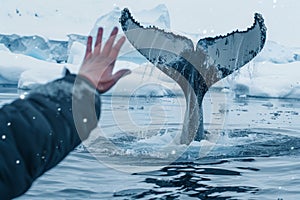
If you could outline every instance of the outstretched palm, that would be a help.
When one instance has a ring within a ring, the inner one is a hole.
[[[92,41],[93,39],[90,35],[88,38],[85,56],[82,65],[78,74],[84,77],[91,81],[91,82],[97,89],[101,93],[108,91],[120,78],[130,73],[130,70],[126,69],[121,70],[113,74],[112,74],[115,63],[120,50],[125,41],[125,37],[124,36],[119,39],[115,45],[114,44],[118,30],[116,26],[111,33],[109,38],[105,44],[102,50],[101,49],[102,42],[103,28],[99,28],[93,52],[92,47]]]

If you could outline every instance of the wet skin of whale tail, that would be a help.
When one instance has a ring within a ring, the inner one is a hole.
[[[188,144],[194,140],[199,141],[203,138],[204,131],[203,124],[202,103],[204,95],[213,84],[231,74],[243,66],[255,57],[262,49],[266,40],[266,29],[262,16],[256,13],[254,18],[255,20],[253,25],[245,31],[237,31],[230,33],[225,36],[211,37],[200,39],[197,44],[195,49],[192,41],[185,37],[161,30],[155,27],[144,27],[134,20],[129,10],[125,8],[122,12],[120,19],[121,26],[129,42],[145,57],[159,69],[177,82],[183,91],[186,99],[186,108],[182,133],[180,139],[180,144]]]

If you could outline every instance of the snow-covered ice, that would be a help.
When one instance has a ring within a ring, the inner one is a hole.
[[[70,43],[65,49],[68,55],[67,63],[55,63],[54,55],[46,55],[50,51],[29,51],[30,45],[27,50],[10,52],[8,47],[4,45],[7,40],[0,40],[0,84],[10,84],[17,85],[21,88],[30,88],[35,85],[44,83],[61,77],[63,68],[68,67],[73,72],[77,72],[83,58],[85,47],[85,38],[87,34],[95,35],[98,26],[104,26],[106,38],[113,26],[119,26],[118,19],[120,15],[120,8],[112,3],[103,7],[104,2],[91,0],[85,3],[81,1],[75,2],[68,0],[61,2],[57,1],[56,7],[51,1],[40,2],[35,0],[26,3],[18,0],[0,2],[0,18],[3,25],[0,29],[0,35],[7,35],[17,34],[21,39],[25,36],[37,36],[45,39],[44,43],[53,40]],[[228,87],[238,94],[254,96],[286,98],[299,98],[300,88],[299,82],[300,62],[300,48],[286,45],[292,43],[287,35],[285,46],[280,42],[268,40],[262,52],[252,61],[236,73],[215,85],[219,87]],[[169,89],[178,94],[181,93],[177,85],[152,66],[127,43],[122,49],[116,68],[128,68],[134,70],[132,74],[124,78],[107,94],[123,94],[130,93],[140,88],[138,92],[158,95],[170,93]],[[134,16],[139,19],[144,26],[153,25],[163,29],[172,30],[171,23],[178,27],[177,16],[169,12],[166,5],[157,5],[150,9],[135,9]],[[190,34],[185,30],[177,30],[173,32],[180,33],[196,40],[209,34],[218,34],[217,29],[205,33],[197,29],[193,32],[200,31],[196,34]],[[270,13],[266,12],[266,23],[269,34],[268,38],[276,38],[273,30],[274,24],[271,20]],[[172,12],[174,9],[169,3],[165,2]],[[67,9],[72,3],[72,10]],[[299,40],[294,42],[299,45]],[[126,84],[126,88],[120,88]],[[158,84],[164,86],[159,88]],[[76,16],[73,15],[76,10]],[[183,12],[178,14],[182,16]]]
[[[233,78],[228,81],[231,88],[239,95],[245,95],[259,97],[264,97],[287,98],[300,98],[300,80],[299,73],[300,63],[296,62],[280,64],[273,63],[268,61],[264,62],[258,63],[252,63],[240,70],[240,72]]]
[[[10,84],[17,85],[19,81],[21,89],[24,85],[29,85],[29,83],[45,83],[49,81],[53,80],[62,76],[62,72],[63,66],[55,63],[41,60],[28,56],[20,54],[15,54],[8,51],[10,50],[0,50],[0,84]],[[32,74],[29,72],[34,72]]]
[[[232,89],[239,95],[246,95],[260,97],[291,98],[299,98],[300,90],[300,79],[299,75],[300,69],[299,55],[296,48],[289,48],[279,44],[273,41],[268,41],[265,46],[262,52],[249,64],[243,67],[240,71],[236,73],[231,77],[228,78],[226,83]]]

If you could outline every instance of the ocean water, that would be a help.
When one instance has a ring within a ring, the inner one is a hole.
[[[295,99],[272,99],[266,98],[236,97],[231,93],[215,89],[210,92],[204,99],[205,127],[208,132],[205,136],[205,141],[192,143],[189,147],[177,145],[171,142],[181,132],[185,103],[183,97],[163,97],[159,98],[149,97],[102,97],[102,112],[99,126],[86,143],[80,146],[56,167],[45,174],[36,181],[28,192],[17,199],[130,199],[298,199],[300,195],[300,134],[299,130],[300,110],[300,101]],[[5,90],[0,93],[1,105],[8,102],[20,95],[14,90]]]

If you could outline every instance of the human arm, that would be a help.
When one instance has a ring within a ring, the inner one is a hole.
[[[119,49],[117,49],[114,59],[110,59],[113,63],[101,61],[106,58],[100,51],[95,53],[96,48],[102,49],[96,45],[93,52],[91,45],[91,37],[89,37],[85,59],[78,75],[67,73],[65,77],[38,87],[30,92],[30,94],[24,99],[19,99],[10,104],[3,106],[0,110],[0,199],[10,199],[19,196],[28,190],[34,180],[45,172],[58,164],[71,151],[85,139],[89,136],[89,134],[97,125],[100,114],[100,94],[110,89],[118,79],[107,71],[108,67],[113,68]],[[113,45],[115,37],[113,33],[106,44],[110,41],[111,46],[107,45],[109,52],[116,46]],[[97,84],[97,73],[102,82]],[[99,32],[97,38],[102,38],[102,33]],[[123,42],[117,42],[117,43],[121,47]],[[109,84],[102,80],[107,80]],[[102,40],[97,39],[98,43]]]

